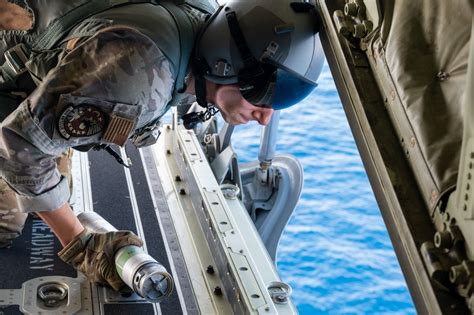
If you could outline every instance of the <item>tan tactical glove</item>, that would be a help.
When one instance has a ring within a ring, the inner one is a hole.
[[[86,275],[89,280],[97,284],[110,285],[114,290],[118,291],[126,285],[119,277],[115,267],[114,257],[116,252],[121,248],[128,245],[133,245],[141,247],[143,243],[133,232],[127,231],[116,231],[104,233],[94,233],[86,229],[57,254],[61,259]]]

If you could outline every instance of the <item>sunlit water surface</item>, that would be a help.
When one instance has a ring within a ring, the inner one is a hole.
[[[325,65],[316,90],[304,102],[281,112],[280,129],[277,153],[289,153],[297,157],[303,165],[305,173],[304,188],[301,199],[280,241],[277,260],[279,272],[284,281],[293,287],[293,300],[301,314],[415,314],[414,308],[385,227],[372,192],[328,67]],[[242,163],[257,159],[260,129],[256,123],[236,127],[233,144]]]

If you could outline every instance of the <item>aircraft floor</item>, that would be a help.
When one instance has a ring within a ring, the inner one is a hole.
[[[103,151],[92,151],[87,154],[78,154],[83,157],[81,166],[75,162],[73,174],[82,174],[82,179],[74,178],[76,204],[75,211],[96,211],[118,229],[131,230],[144,239],[147,252],[164,265],[179,282],[170,298],[159,304],[148,303],[136,296],[122,297],[107,289],[90,286],[93,298],[91,311],[87,312],[82,309],[81,314],[183,314],[183,306],[187,313],[195,313],[196,305],[189,280],[176,239],[176,232],[170,224],[165,224],[164,232],[161,222],[169,222],[166,215],[169,210],[163,199],[158,173],[146,156],[146,151],[139,151],[130,145],[126,151],[134,166],[128,170],[121,166],[109,155]],[[75,278],[77,274],[74,270],[59,259],[56,254],[60,249],[60,245],[46,225],[37,218],[30,216],[22,236],[16,240],[12,248],[0,250],[0,263],[4,268],[0,276],[0,314],[21,314],[18,307],[12,304],[21,304],[20,291],[23,283],[31,279],[52,276],[63,276]],[[15,298],[7,299],[1,297],[18,295],[18,303]],[[91,180],[89,184],[84,186],[84,180]],[[169,260],[167,252],[174,258]],[[164,234],[168,243],[162,239]],[[84,191],[89,185],[90,191]],[[89,167],[83,165],[85,160]],[[154,178],[151,184],[149,178]],[[150,176],[149,172],[155,172]]]

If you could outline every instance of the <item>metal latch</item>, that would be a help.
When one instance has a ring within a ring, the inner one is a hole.
[[[24,43],[20,43],[9,49],[5,51],[4,55],[6,62],[6,64],[14,74],[18,76],[23,73],[27,70],[25,65],[29,59],[30,52]]]
[[[275,304],[286,304],[291,296],[292,290],[291,286],[285,283],[281,282],[272,282],[268,287],[268,291],[272,299]]]
[[[38,287],[38,297],[44,302],[45,306],[52,308],[58,307],[61,303],[61,302],[65,300],[68,294],[68,287],[64,284],[57,282],[48,282]]]
[[[232,67],[231,66],[226,60],[218,60],[215,64],[215,71],[217,75],[222,76],[227,76],[231,70]]]
[[[240,190],[238,186],[230,184],[221,184],[220,187],[223,194],[226,199],[236,199],[240,194]]]
[[[345,11],[339,10],[334,11],[333,16],[333,20],[336,26],[337,31],[343,36],[349,39],[354,38],[361,39],[365,37],[373,30],[374,26],[372,21],[370,21],[367,15],[367,9],[365,5],[363,0],[347,0],[343,10]]]
[[[160,120],[154,124],[145,127],[141,129],[132,136],[131,140],[134,145],[139,148],[140,148],[152,145],[156,143],[161,133],[160,128],[161,124]]]

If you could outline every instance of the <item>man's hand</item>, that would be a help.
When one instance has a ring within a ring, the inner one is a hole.
[[[129,231],[118,231],[103,233],[94,233],[86,229],[81,233],[57,254],[61,259],[86,275],[89,280],[97,284],[110,285],[114,290],[118,291],[123,288],[125,284],[118,275],[115,266],[114,257],[116,252],[121,248],[128,245],[133,245],[141,247],[143,243],[135,234]]]

